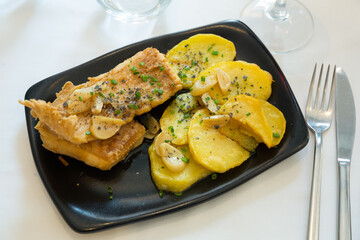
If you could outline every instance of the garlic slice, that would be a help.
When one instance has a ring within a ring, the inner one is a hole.
[[[161,143],[160,146],[162,155],[162,159],[167,168],[171,171],[174,172],[178,173],[184,170],[186,166],[186,163],[181,159],[186,159],[183,155],[181,151],[167,143]]]
[[[216,80],[215,76],[211,75],[211,76],[206,77],[200,80],[196,81],[192,87],[191,94],[194,96],[198,96],[202,95],[207,92],[217,83],[217,78]]]
[[[217,128],[224,126],[229,122],[230,118],[230,116],[228,115],[213,115],[215,116],[211,116],[202,118],[202,123],[207,125],[210,126]]]
[[[230,75],[226,73],[226,72],[219,68],[216,68],[216,73],[218,82],[221,90],[224,95],[227,93],[231,85],[231,79]]]
[[[107,139],[111,137],[116,134],[116,133],[120,128],[121,126],[125,124],[125,123],[122,119],[118,119],[100,116],[93,116],[92,119],[92,124],[90,128],[92,135],[99,139]]]
[[[102,97],[98,96],[96,96],[92,104],[91,108],[91,112],[95,114],[96,114],[100,113],[102,109],[104,104],[103,99]]]
[[[146,114],[146,115],[141,116],[140,122],[145,125],[145,126],[151,134],[152,134],[156,135],[160,130],[160,125],[158,121],[151,115],[150,114]]]
[[[155,136],[156,138],[156,134],[151,133],[149,130],[146,130],[145,135],[144,133],[144,138],[147,139],[154,139]]]
[[[216,114],[218,112],[219,108],[215,103],[214,101],[209,94],[210,93],[206,93],[201,96],[202,101],[208,109],[211,112]]]
[[[162,156],[163,155],[161,151],[163,149],[159,146],[163,143],[166,143],[171,142],[172,138],[167,132],[163,132],[159,133],[155,139],[155,147],[156,153],[160,156]]]
[[[101,87],[98,86],[100,85],[94,85],[89,87],[76,89],[70,96],[68,100],[67,99],[68,113],[71,114],[76,114],[89,110],[92,106],[92,96],[101,89],[102,90],[106,89],[106,85]]]

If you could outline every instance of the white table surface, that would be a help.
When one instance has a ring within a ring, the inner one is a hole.
[[[86,235],[74,232],[65,222],[48,195],[36,169],[29,145],[23,107],[18,103],[30,86],[45,78],[85,62],[113,50],[134,42],[155,36],[179,31],[208,24],[227,19],[236,19],[248,0],[196,0],[174,0],[166,10],[156,21],[140,25],[122,24],[109,18],[95,0],[68,0],[56,1],[34,0],[0,0],[0,152],[0,239],[188,239],[275,239],[294,240],[306,238],[314,139],[312,134],[309,143],[304,149],[263,173],[238,187],[214,199],[179,212]],[[359,146],[360,112],[360,69],[359,65],[360,53],[360,0],[332,1],[328,0],[304,1],[314,17],[315,30],[311,42],[301,49],[292,53],[275,56],[294,92],[300,106],[304,110],[308,88],[314,64],[318,62],[336,64],[346,71],[353,89],[357,110],[357,127],[354,146]],[[337,238],[337,175],[335,129],[334,125],[325,135],[324,143],[320,237],[329,240]],[[360,147],[354,147],[351,169],[351,192],[353,239],[360,239]]]

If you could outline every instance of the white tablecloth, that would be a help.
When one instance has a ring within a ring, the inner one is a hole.
[[[116,22],[107,15],[95,0],[59,1],[31,0],[0,0],[0,154],[0,239],[196,239],[275,239],[294,240],[306,238],[314,139],[312,134],[309,143],[304,149],[263,173],[238,187],[214,199],[179,212],[86,235],[74,232],[65,222],[48,195],[36,169],[29,145],[23,107],[17,101],[24,98],[25,91],[40,80],[85,62],[113,50],[134,42],[155,36],[179,31],[208,24],[227,19],[237,19],[247,0],[181,0],[174,0],[157,20],[149,23],[135,25]],[[300,106],[304,110],[308,87],[315,62],[336,64],[346,71],[353,89],[357,110],[357,126],[351,169],[351,192],[353,239],[360,239],[360,152],[359,147],[360,111],[360,69],[359,65],[360,47],[360,2],[356,0],[332,1],[320,0],[316,1],[304,0],[314,18],[315,29],[312,40],[303,48],[293,53],[274,55],[290,84]],[[334,125],[325,135],[324,145],[320,234],[321,239],[337,239],[337,175],[335,129]]]

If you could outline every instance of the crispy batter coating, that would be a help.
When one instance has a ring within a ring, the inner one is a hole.
[[[109,170],[120,161],[124,160],[131,150],[132,150],[141,144],[145,133],[145,129],[142,125],[135,121],[133,121],[121,127],[121,128],[117,134],[110,138],[105,140],[97,140],[82,144],[77,145],[63,139],[58,138],[57,134],[51,131],[46,125],[41,122],[37,123],[36,129],[40,132],[40,136],[43,142],[43,146],[47,149],[55,153],[66,155],[81,161],[90,166],[103,170]]]

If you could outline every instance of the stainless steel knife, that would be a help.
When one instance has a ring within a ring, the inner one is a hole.
[[[335,99],[336,109],[336,132],[337,154],[339,177],[339,195],[338,218],[338,240],[351,240],[351,224],[350,201],[350,165],[354,140],[356,123],[355,105],[351,88],[347,77],[345,73],[341,68],[336,68],[336,95]]]

